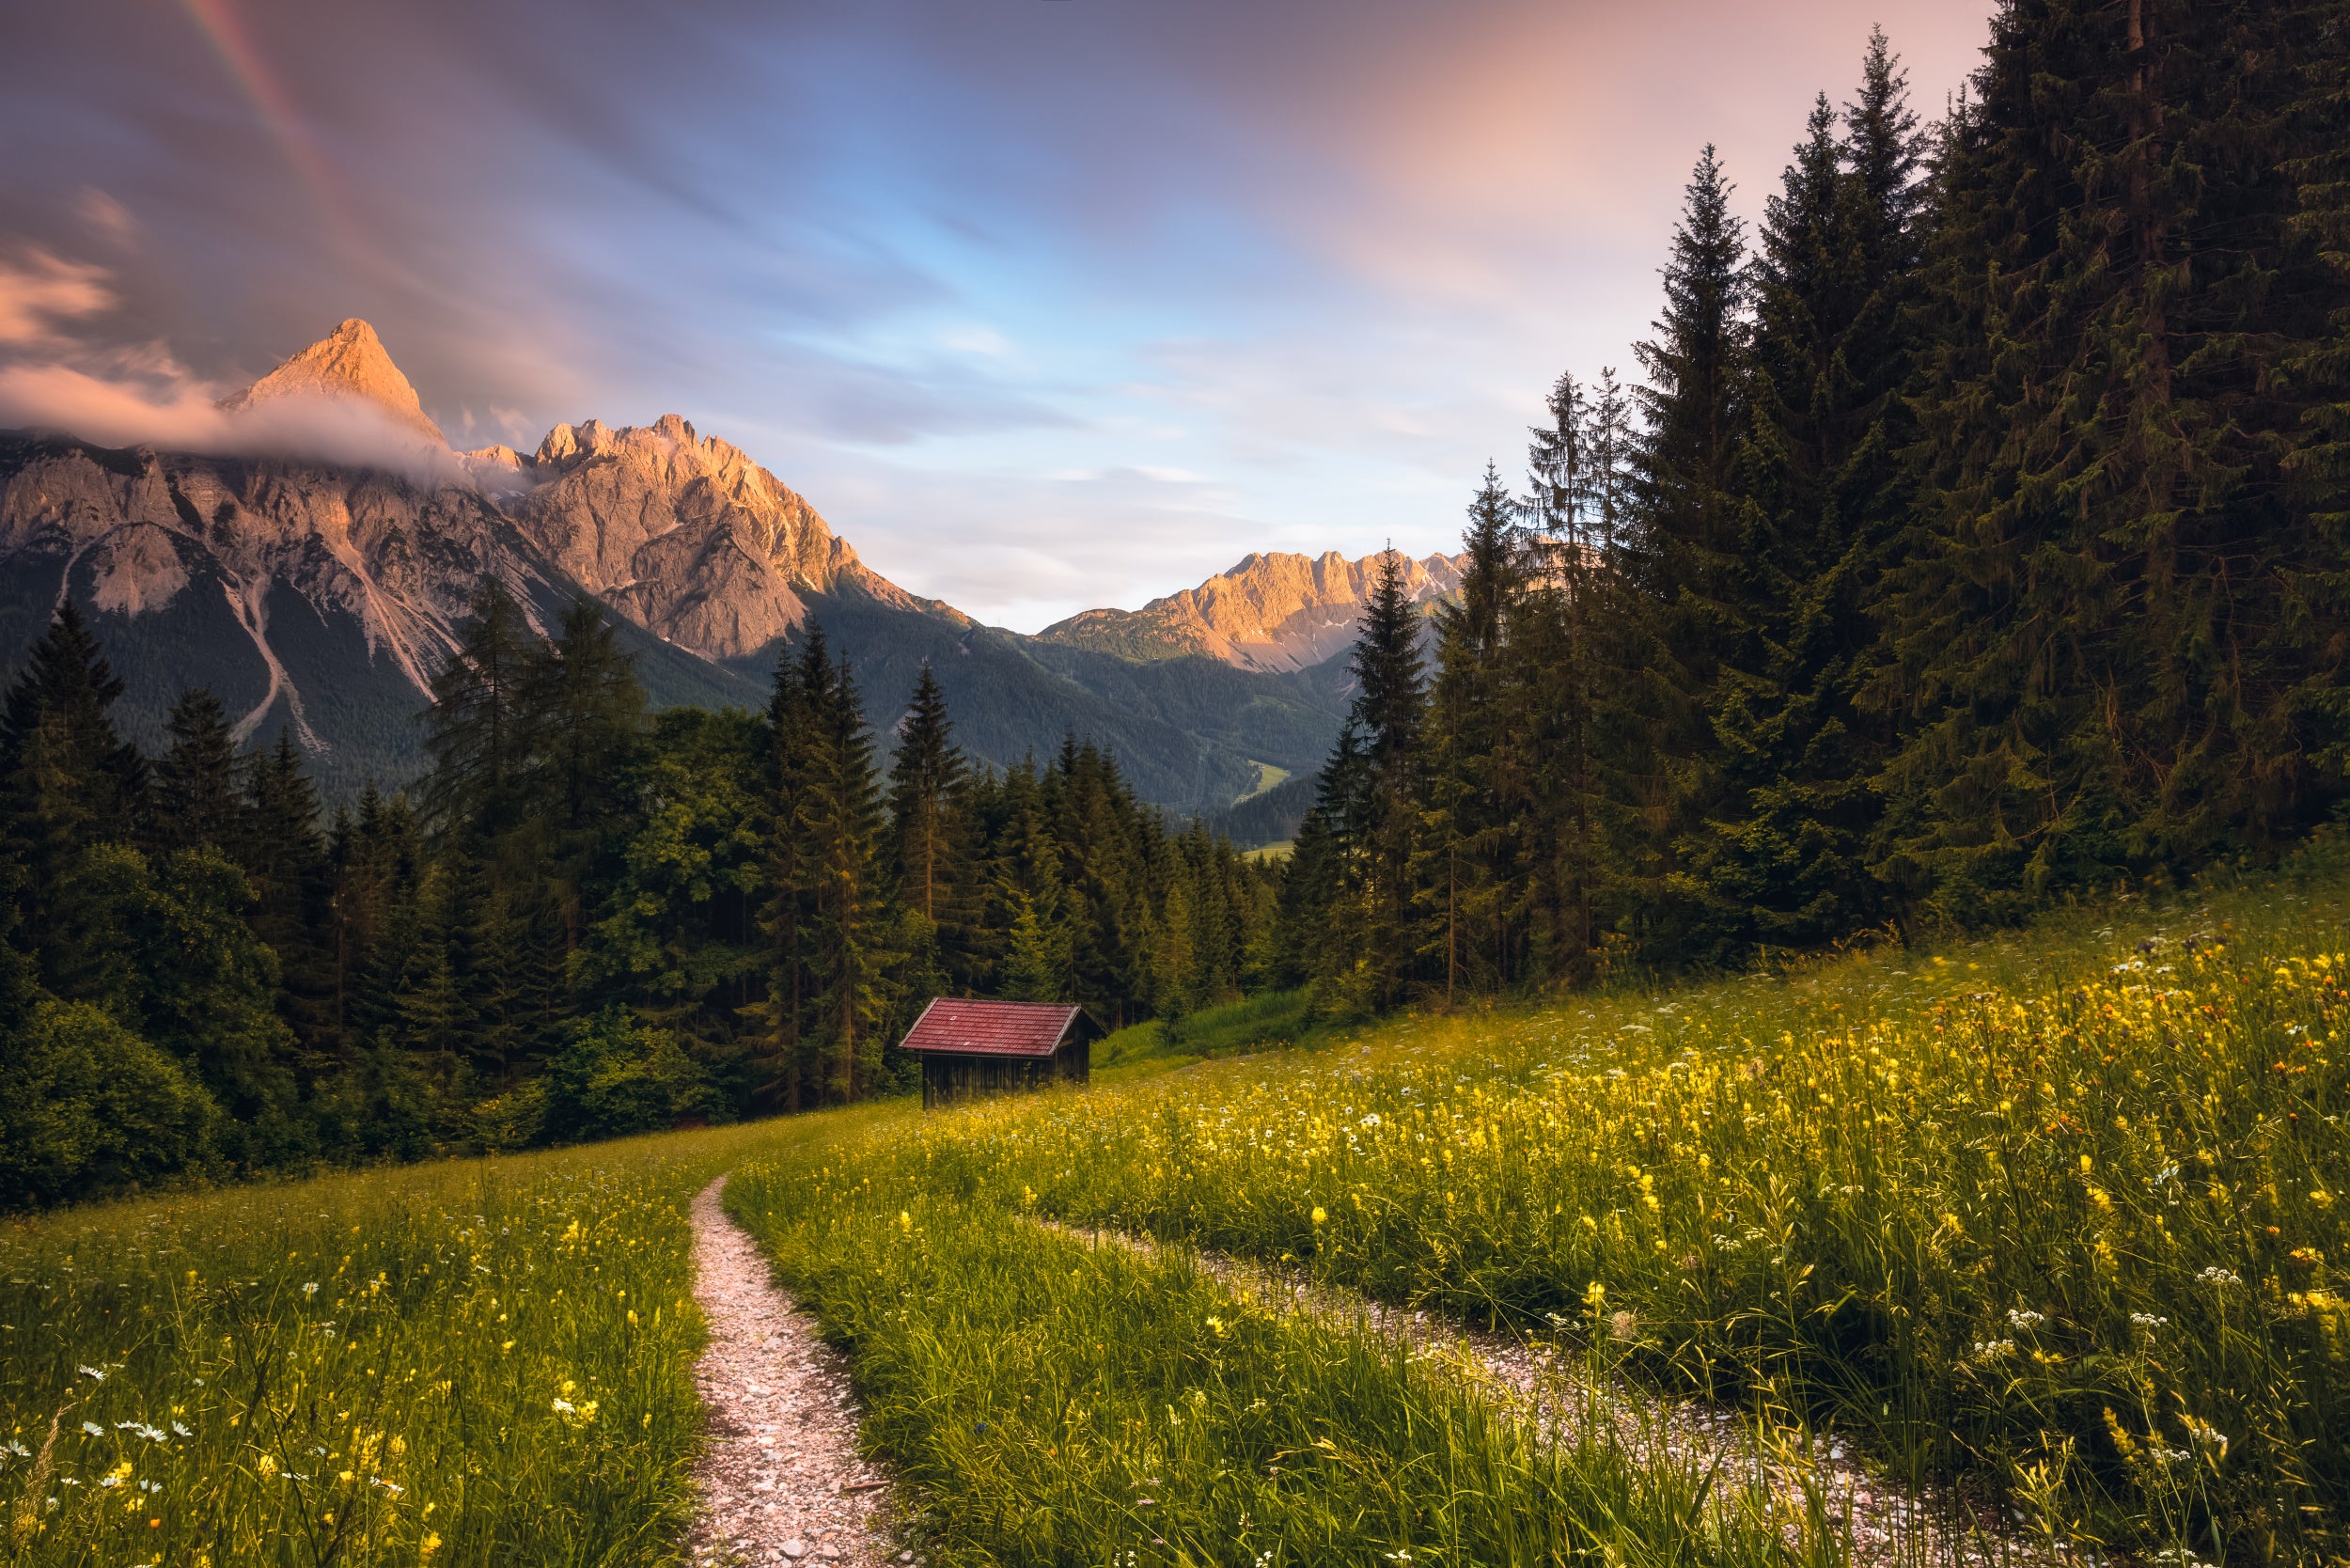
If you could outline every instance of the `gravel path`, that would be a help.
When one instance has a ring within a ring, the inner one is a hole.
[[[723,1176],[697,1195],[690,1211],[695,1232],[696,1296],[711,1325],[712,1340],[696,1369],[697,1387],[710,1416],[711,1441],[695,1472],[703,1508],[688,1540],[700,1563],[848,1563],[872,1568],[888,1561],[914,1562],[912,1552],[901,1552],[882,1511],[887,1480],[857,1452],[857,1413],[844,1357],[818,1339],[813,1323],[774,1284],[770,1266],[752,1240],[722,1210]]]

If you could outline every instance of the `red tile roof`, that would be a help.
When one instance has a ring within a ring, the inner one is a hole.
[[[1082,1012],[1080,1006],[1069,1005],[934,998],[901,1043],[908,1050],[994,1056],[1051,1057]]]

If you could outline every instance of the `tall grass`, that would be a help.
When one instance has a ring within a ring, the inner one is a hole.
[[[1093,1075],[1105,1082],[1121,1082],[1198,1060],[1268,1049],[1324,1043],[1335,1037],[1339,1027],[1313,1017],[1311,994],[1304,988],[1261,994],[1168,1020],[1152,1020],[1116,1031],[1093,1048]]]
[[[0,1560],[14,1564],[268,1564],[646,1563],[670,1560],[701,1419],[689,1372],[705,1332],[690,1297],[688,1200],[765,1129],[641,1139],[544,1155],[426,1167],[76,1211],[0,1230]]]
[[[1380,1027],[1337,1044],[924,1118],[903,1105],[741,1129],[67,1213],[0,1231],[0,1560],[22,1563],[654,1563],[673,1556],[698,1419],[687,1371],[703,1331],[689,1299],[687,1199],[719,1169],[741,1168],[729,1200],[855,1355],[875,1439],[925,1488],[927,1545],[943,1561],[1416,1561],[1828,1562],[1843,1548],[1822,1518],[1789,1526],[1760,1498],[1587,1419],[1579,1442],[1549,1446],[1369,1328],[1267,1309],[1169,1253],[1089,1247],[1035,1221],[1108,1226],[1301,1266],[1328,1283],[1616,1346],[1645,1376],[1747,1402],[1790,1425],[1830,1421],[1920,1475],[1982,1476],[2054,1544],[2212,1560],[2341,1562],[2350,1484],[2344,1016],[2350,1006],[2350,879],[2329,874],[1920,955],[1882,953],[1781,978]],[[1203,1047],[1277,1024],[1277,998],[1198,1025]]]
[[[904,1121],[892,1119],[836,1146],[798,1146],[733,1178],[728,1206],[774,1251],[803,1298],[853,1351],[870,1438],[899,1460],[925,1503],[915,1538],[935,1563],[1448,1563],[1830,1564],[1840,1559],[1839,1535],[1743,1482],[1620,1431],[1596,1401],[1577,1404],[1564,1441],[1549,1441],[1444,1368],[1370,1326],[1274,1309],[1201,1271],[1188,1253],[1089,1246],[1004,1209],[924,1195],[918,1165],[902,1158]]]
[[[931,1118],[905,1156],[923,1190],[969,1205],[1037,1212],[1281,1261],[1384,1297],[1527,1325],[1605,1314],[1645,1344],[1654,1377],[1776,1407],[1791,1421],[1834,1420],[1920,1476],[1965,1469],[2001,1485],[2034,1528],[2066,1543],[2266,1561],[2340,1559],[2350,1481],[2350,1310],[2340,1293],[2349,1171],[2342,1029],[2350,956],[2342,878],[2331,876],[1958,948],[1938,955],[1877,955],[1799,976],[1467,1019],[1403,1021],[1323,1058],[1211,1064],[1116,1090]]]

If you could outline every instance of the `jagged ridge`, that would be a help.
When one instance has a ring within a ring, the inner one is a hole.
[[[921,657],[935,660],[981,757],[1008,765],[1076,731],[1116,745],[1146,796],[1186,810],[1214,809],[1251,785],[1260,764],[1313,766],[1336,725],[1331,693],[1303,677],[1276,682],[1196,661],[1144,666],[1075,645],[1049,645],[982,628],[951,606],[908,593],[865,565],[809,503],[727,442],[703,437],[675,414],[644,428],[558,425],[529,457],[501,447],[453,455],[368,323],[352,320],[224,404],[235,411],[353,400],[384,413],[441,455],[406,472],[280,456],[229,457],[101,448],[63,436],[22,432],[0,440],[0,657],[17,658],[68,591],[89,604],[131,691],[124,717],[149,742],[182,682],[212,685],[250,738],[290,726],[335,792],[410,777],[421,765],[415,719],[482,576],[497,574],[543,628],[576,593],[600,596],[625,624],[656,702],[758,703],[777,650],[821,618],[867,675],[869,705],[885,725]]]
[[[1045,628],[1041,639],[1143,660],[1204,655],[1245,668],[1268,671],[1302,670],[1325,663],[1346,651],[1377,577],[1378,555],[1350,560],[1331,551],[1318,557],[1284,553],[1253,554],[1196,588],[1151,601],[1140,610],[1091,609]],[[1423,559],[1402,558],[1403,581],[1415,604],[1449,596],[1458,591],[1464,558],[1434,553]]]

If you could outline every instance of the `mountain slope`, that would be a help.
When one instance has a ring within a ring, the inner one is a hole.
[[[776,660],[819,622],[853,661],[877,727],[893,723],[925,657],[936,666],[966,745],[983,760],[1009,766],[1076,734],[1114,749],[1144,797],[1185,812],[1215,810],[1253,786],[1262,762],[1291,770],[1319,763],[1341,705],[1327,682],[1198,657],[1132,659],[983,628],[951,606],[907,593],[865,565],[811,505],[728,443],[702,437],[674,414],[647,428],[558,425],[529,457],[503,447],[452,454],[370,327],[352,321],[222,405],[280,448],[290,416],[326,408],[389,423],[400,439],[390,467],[278,455],[226,456],[102,448],[58,433],[0,431],[0,664],[14,665],[68,592],[86,602],[128,691],[120,712],[127,730],[151,746],[182,684],[210,685],[249,743],[291,729],[332,797],[349,796],[369,778],[393,787],[422,771],[419,714],[482,576],[500,577],[543,630],[577,594],[598,597],[615,615],[655,704],[760,705]]]
[[[331,794],[347,795],[370,777],[393,785],[415,776],[421,761],[417,716],[480,576],[494,572],[546,627],[579,587],[536,559],[512,522],[472,489],[425,485],[397,474],[331,465],[99,448],[56,436],[0,435],[0,659],[13,666],[69,591],[87,605],[128,691],[120,711],[128,731],[151,745],[182,684],[211,687],[249,742],[290,727]],[[657,701],[759,701],[760,684],[630,628],[645,683]]]

